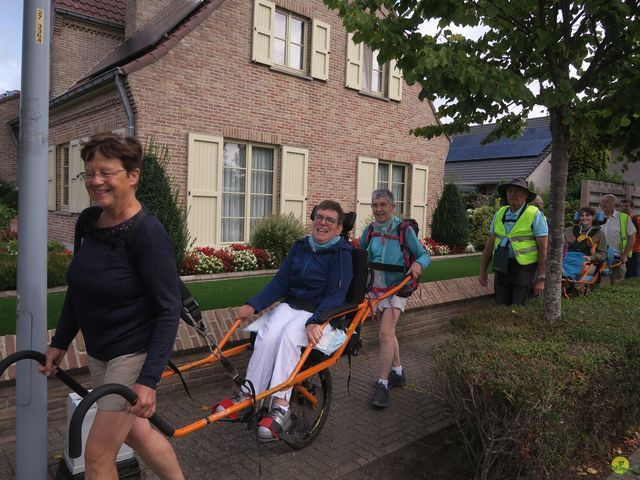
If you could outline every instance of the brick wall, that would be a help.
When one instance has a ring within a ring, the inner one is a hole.
[[[123,39],[123,30],[97,25],[73,18],[66,17],[61,14],[55,14],[51,53],[50,88],[50,93],[53,98],[65,92],[90,70]]]
[[[308,207],[329,196],[339,201],[348,209],[355,209],[357,156],[369,156],[385,160],[429,165],[428,216],[432,213],[441,190],[448,141],[443,137],[429,141],[408,135],[411,128],[436,123],[430,104],[417,101],[418,87],[403,86],[403,99],[400,103],[366,96],[345,88],[346,34],[337,15],[325,8],[321,0],[302,2],[278,0],[277,4],[301,14],[312,16],[331,25],[331,54],[329,78],[327,82],[307,79],[275,71],[267,66],[251,63],[253,23],[252,1],[225,2],[209,17],[162,58],[149,66],[129,75],[128,80],[136,101],[138,133],[142,140],[150,135],[169,146],[171,157],[169,171],[180,184],[186,185],[187,165],[187,136],[189,132],[222,135],[239,140],[258,141],[268,134],[282,145],[302,146],[310,150]]]
[[[8,121],[18,116],[20,103],[19,94],[10,97],[6,97],[0,100],[0,180],[16,185],[17,181],[17,140],[14,136],[7,122]]]
[[[51,111],[50,118],[49,143],[58,147],[76,139],[82,138],[99,132],[112,131],[126,127],[127,121],[123,106],[114,85],[101,93],[95,94],[81,102],[63,110]],[[57,147],[56,176],[56,211],[50,212],[48,217],[49,239],[68,243],[72,243],[74,227],[77,215],[60,210],[60,188],[61,182],[60,173],[61,149]]]

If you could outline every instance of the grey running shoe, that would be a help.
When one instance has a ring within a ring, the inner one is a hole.
[[[228,408],[245,400],[249,399],[249,396],[240,391],[236,393],[230,398],[225,398],[221,401],[212,407],[212,412],[217,413],[221,412]],[[228,417],[231,420],[235,420],[247,414],[251,410],[250,406],[235,413],[229,414]]]
[[[288,430],[291,425],[291,411],[289,408],[286,412],[277,405],[273,405],[269,413],[258,422],[258,439],[265,441],[277,440],[282,432]]]
[[[373,395],[371,401],[371,406],[375,408],[384,408],[388,407],[390,403],[389,396],[389,389],[381,383],[377,382],[374,388]]]
[[[388,380],[388,384],[389,388],[391,388],[399,386],[405,386],[406,384],[406,377],[404,368],[402,372],[400,375],[396,374],[392,369],[390,373],[389,372]]]

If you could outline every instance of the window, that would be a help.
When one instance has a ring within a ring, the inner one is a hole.
[[[392,59],[388,63],[381,64],[378,58],[378,51],[363,43],[353,43],[353,34],[349,33],[347,47],[346,79],[345,86],[352,89],[397,101],[401,101],[403,80],[401,71],[396,66],[396,61]]]
[[[306,71],[305,52],[306,22],[302,19],[286,12],[276,10],[275,17],[275,24],[273,44],[273,60],[274,64],[302,71]]]
[[[363,48],[363,61],[362,66],[363,70],[362,75],[363,83],[362,90],[371,93],[383,95],[384,93],[384,65],[379,63],[378,58],[379,50],[372,50],[366,43]]]
[[[380,161],[378,164],[378,169],[377,188],[390,190],[394,194],[396,208],[395,209],[396,215],[400,217],[406,216],[407,212],[406,207],[406,200],[405,196],[406,188],[406,167],[402,165],[388,163]]]
[[[69,145],[65,145],[61,147],[61,207],[64,209],[68,209],[70,205],[70,177],[69,179],[70,171],[70,152]]]
[[[222,220],[221,242],[225,243],[234,242],[248,242],[257,221],[271,214],[273,209],[274,173],[274,152],[272,148],[239,143],[225,142],[223,156]]]
[[[313,78],[328,81],[330,46],[330,25],[321,21],[304,17],[292,12],[276,8],[275,3],[269,0],[254,0],[254,21],[252,53],[252,61],[271,66],[282,67],[288,72],[296,74],[309,75]]]

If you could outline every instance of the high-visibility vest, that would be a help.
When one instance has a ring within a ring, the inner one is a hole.
[[[514,253],[516,259],[519,264],[524,265],[532,264],[538,262],[538,246],[533,231],[532,225],[536,215],[539,210],[534,205],[528,205],[507,235],[503,220],[506,211],[509,207],[505,206],[498,210],[493,223],[493,229],[495,237],[494,246],[494,253],[504,238],[508,238]]]

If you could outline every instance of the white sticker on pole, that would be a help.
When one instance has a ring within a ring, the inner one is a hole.
[[[36,20],[35,37],[36,43],[40,44],[44,43],[44,21],[45,13],[43,9],[38,8],[36,11]]]

